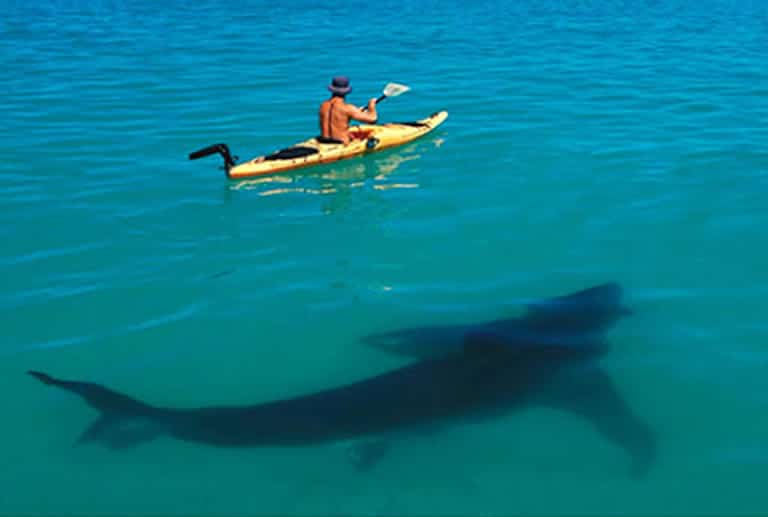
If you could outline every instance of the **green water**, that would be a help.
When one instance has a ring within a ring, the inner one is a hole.
[[[0,512],[42,514],[108,513],[437,514],[583,513],[696,514],[766,513],[763,481],[768,470],[768,349],[766,343],[768,143],[767,7],[757,2],[504,3],[460,4],[420,0],[409,4],[223,3],[169,4],[57,1],[35,6],[10,1],[0,22],[0,65],[6,70],[0,169],[0,329],[0,375],[4,381],[0,435]],[[481,321],[516,314],[530,301],[567,293],[607,281],[621,282],[634,313],[608,332],[612,352],[601,361],[629,406],[658,437],[658,455],[646,479],[629,478],[625,453],[573,416],[536,406],[481,423],[461,422],[436,434],[405,434],[371,472],[357,473],[348,460],[348,442],[299,448],[226,449],[160,439],[123,452],[72,444],[97,414],[75,397],[43,387],[24,374],[30,368],[107,385],[153,404],[175,407],[254,403],[324,389],[402,366],[407,360],[359,342],[365,334],[417,325]],[[332,74],[351,76],[354,102],[362,103],[391,81],[409,84],[413,90],[380,106],[381,120],[412,120],[444,108],[451,114],[445,125],[422,140],[398,149],[267,181],[227,182],[215,158],[190,162],[187,153],[214,142],[226,142],[245,160],[314,135],[317,108]]]

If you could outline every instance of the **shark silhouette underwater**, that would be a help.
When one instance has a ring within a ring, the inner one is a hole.
[[[353,383],[301,396],[247,406],[226,406],[176,409],[154,406],[95,383],[59,379],[38,371],[27,372],[44,384],[57,387],[77,395],[100,414],[97,420],[84,431],[76,443],[96,442],[113,449],[128,448],[164,435],[177,439],[225,447],[274,446],[297,446],[354,439],[378,438],[404,430],[435,427],[468,417],[490,417],[516,407],[539,404],[575,413],[590,419],[602,435],[626,451],[631,459],[631,472],[635,475],[644,475],[654,459],[655,441],[651,430],[631,412],[607,375],[600,371],[591,371],[586,382],[566,383],[555,381],[568,364],[579,364],[604,354],[604,347],[594,347],[590,338],[584,346],[515,342],[511,347],[501,334],[490,332],[493,327],[479,326],[480,331],[470,331],[464,335],[462,349],[440,356],[420,359],[400,368]],[[584,302],[569,316],[561,309],[549,312],[552,325],[580,320],[586,335],[622,313],[614,284],[606,284],[571,296]],[[385,448],[374,446],[370,449],[372,456],[382,455]],[[538,313],[541,321],[548,319],[546,313]],[[592,318],[588,325],[581,318]]]

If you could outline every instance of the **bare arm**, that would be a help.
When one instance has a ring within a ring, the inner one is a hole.
[[[378,116],[376,109],[376,98],[371,98],[368,103],[368,110],[364,111],[350,104],[347,105],[347,113],[349,117],[355,120],[366,123],[376,123]]]

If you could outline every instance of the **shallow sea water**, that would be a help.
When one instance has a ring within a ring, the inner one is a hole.
[[[768,346],[766,342],[768,150],[768,5],[751,1],[499,2],[324,3],[180,2],[6,2],[0,25],[0,65],[3,70],[0,211],[0,371],[4,384],[0,438],[0,511],[10,513],[510,514],[527,513],[757,514],[768,508],[762,486],[768,470]],[[645,479],[630,478],[625,453],[601,437],[587,421],[538,406],[480,423],[460,422],[433,435],[404,435],[372,471],[359,473],[348,462],[348,443],[296,448],[223,449],[161,439],[124,452],[72,444],[96,414],[81,401],[37,384],[23,373],[29,369],[101,383],[159,405],[174,407],[258,402],[328,388],[401,366],[408,361],[360,342],[369,333],[427,324],[481,321],[516,314],[532,300],[556,296],[608,281],[620,282],[634,314],[606,333],[612,351],[600,362],[632,410],[655,431],[660,449]],[[352,77],[352,101],[362,104],[392,80],[413,89],[380,105],[380,120],[414,120],[443,108],[451,114],[443,127],[417,142],[378,154],[258,181],[228,181],[215,158],[189,162],[189,151],[224,141],[244,160],[315,135],[317,107],[336,73]]]

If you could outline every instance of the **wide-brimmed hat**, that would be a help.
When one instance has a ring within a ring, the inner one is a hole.
[[[352,89],[349,85],[349,79],[344,76],[337,76],[332,79],[332,83],[327,88],[332,92],[341,95],[345,95],[352,91]]]

